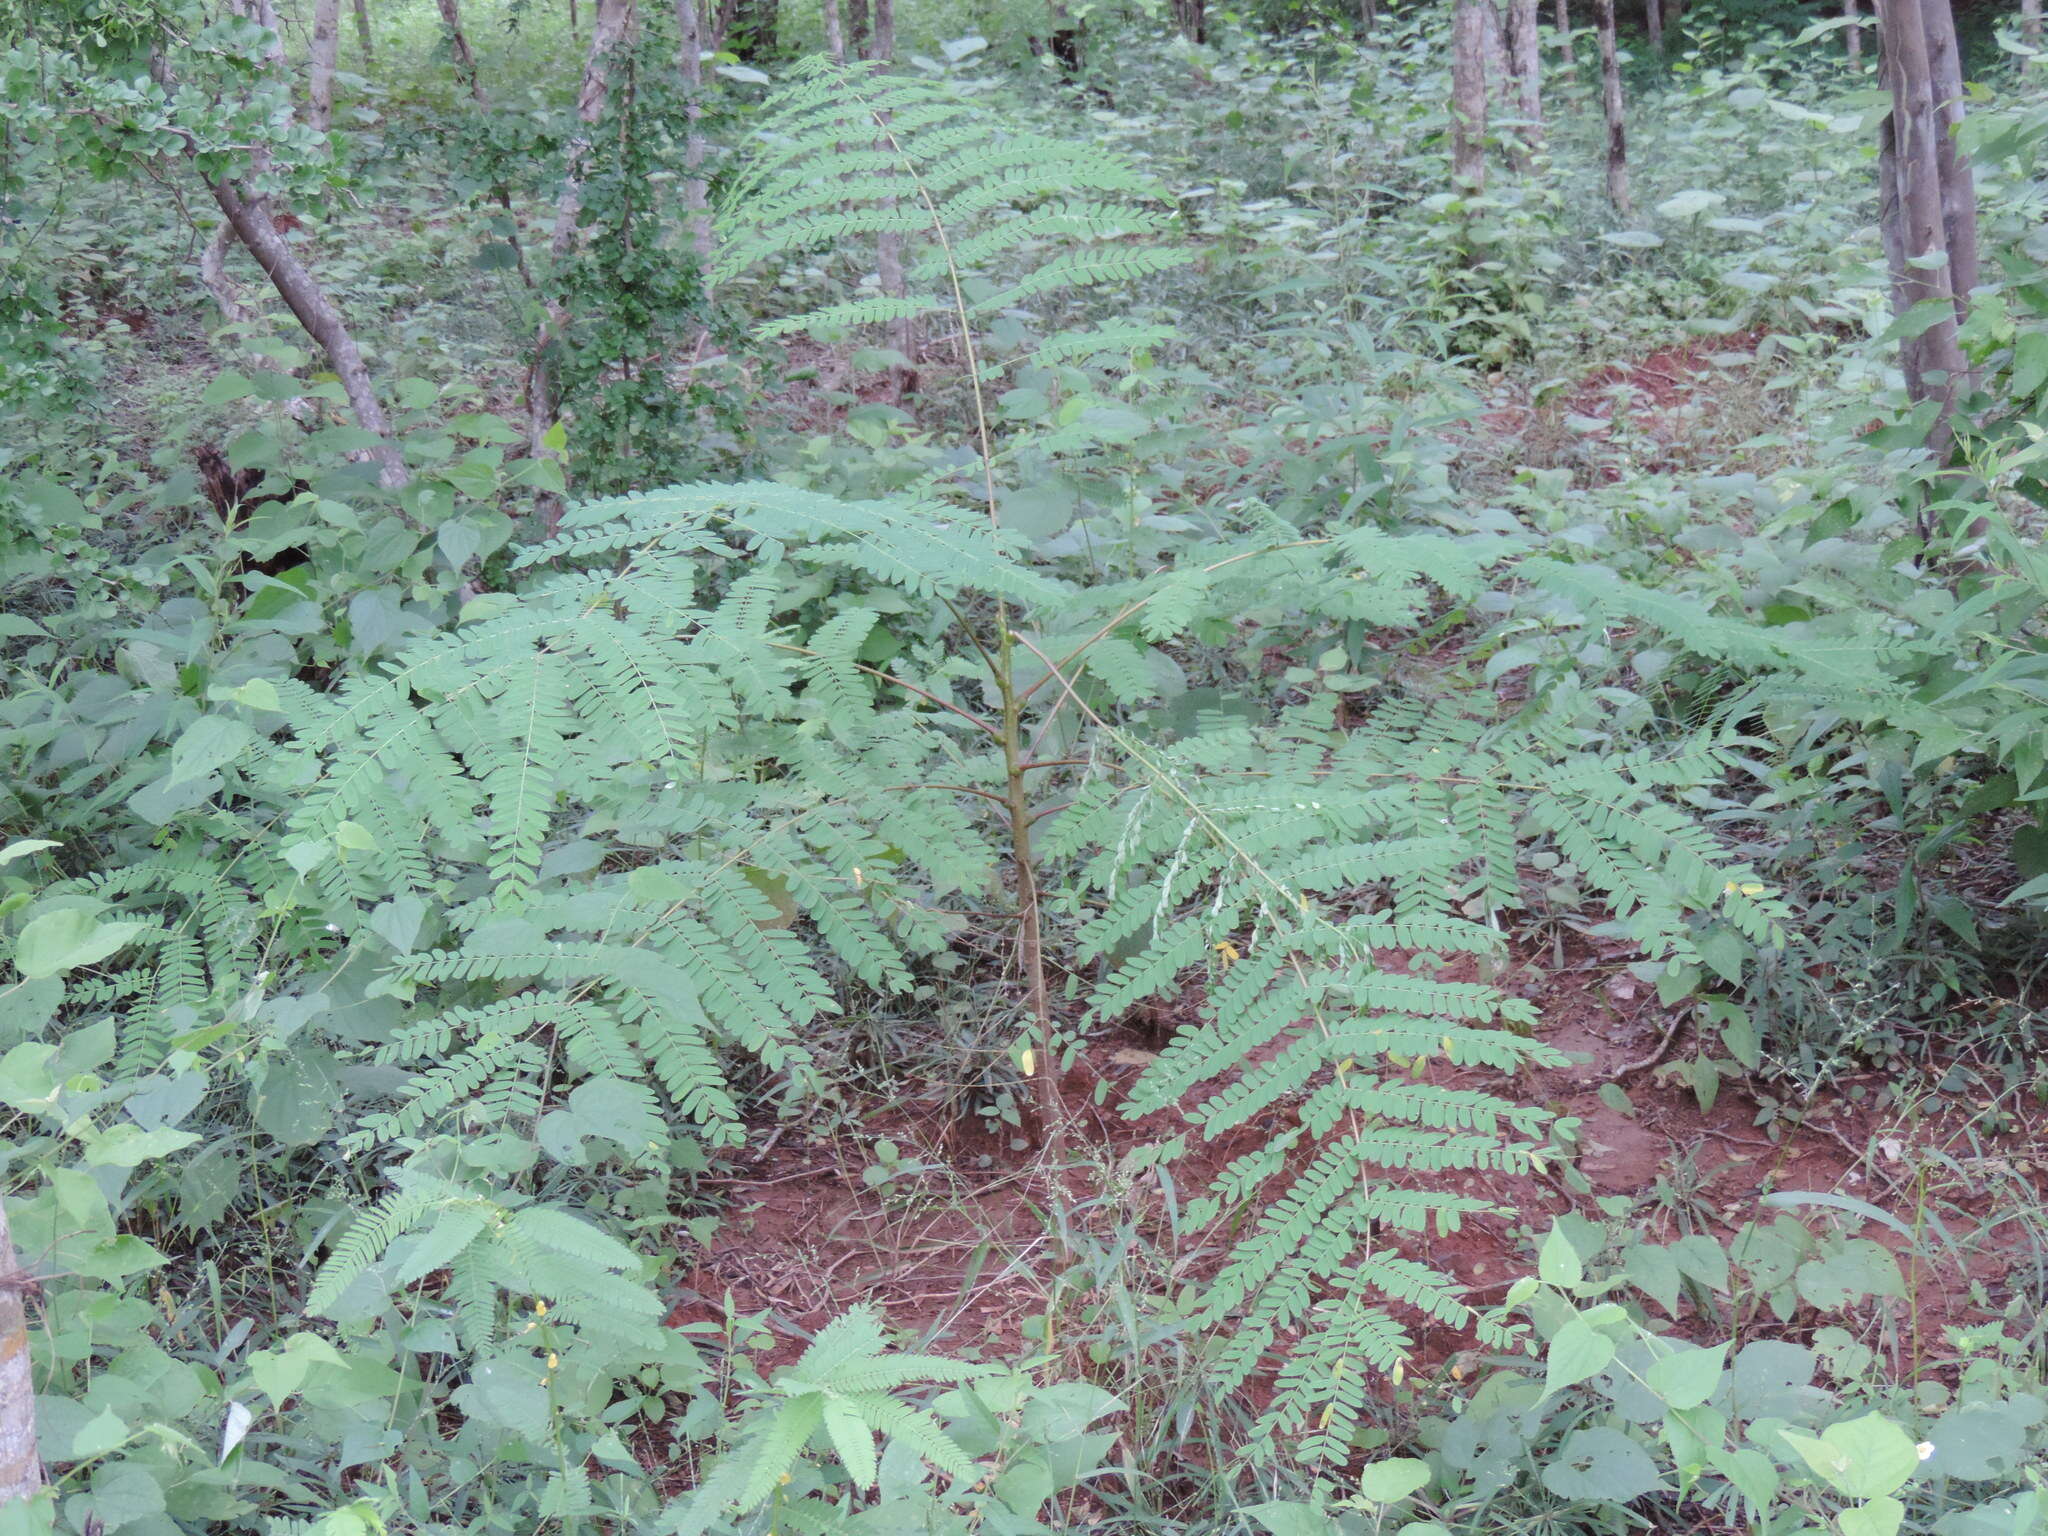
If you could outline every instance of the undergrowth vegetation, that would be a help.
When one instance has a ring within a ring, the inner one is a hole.
[[[2030,48],[1998,20],[1968,35],[1983,276],[1959,335],[1971,372],[1951,424],[1902,381],[1872,160],[1887,96],[1815,16],[1699,0],[1654,49],[1625,32],[1635,214],[1607,199],[1596,39],[1543,30],[1544,138],[1498,119],[1483,192],[1451,182],[1449,13],[1248,6],[1173,37],[1149,5],[906,9],[898,63],[818,57],[866,7],[781,16],[785,57],[685,38],[662,7],[447,4],[373,0],[316,128],[295,78],[316,9],[176,0],[0,5],[0,648],[0,1104],[5,1106],[0,1311],[22,1304],[44,1486],[0,1508],[10,1532],[461,1532],[1732,1532],[2018,1536],[2048,1530],[2048,1225],[2042,950],[2048,907],[2047,453],[2046,96]],[[843,1184],[829,1218],[770,1242],[779,1199]]]

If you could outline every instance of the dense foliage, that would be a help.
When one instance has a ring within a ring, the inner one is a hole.
[[[1,1306],[23,1297],[45,1490],[0,1508],[22,1531],[1273,1532],[1712,1531],[1967,1536],[2048,1531],[2048,1260],[2040,953],[2048,910],[2047,270],[2048,98],[2018,22],[1965,15],[1983,277],[1956,332],[1970,367],[1951,420],[1897,366],[1924,313],[1893,313],[1873,159],[1886,100],[1817,13],[1706,0],[1625,44],[1636,214],[1603,194],[1597,40],[1542,31],[1543,130],[1497,101],[1484,187],[1454,187],[1449,10],[1252,7],[1085,6],[906,9],[893,61],[819,57],[881,36],[889,9],[505,4],[321,3],[0,0],[0,932]],[[729,1266],[798,1144],[839,1160],[861,1206],[806,1239],[824,1308],[744,1303]],[[946,1317],[830,1288],[865,1220],[915,1255],[965,1227]],[[1694,1116],[1692,1143],[1601,1184],[1588,1102],[1634,1126]],[[1581,971],[1629,1008],[1589,1024],[1555,1003]],[[1758,1161],[1733,1197],[1697,1166],[1715,1137]],[[302,77],[342,29],[330,124]],[[1852,1154],[1824,1189],[1805,1148]]]

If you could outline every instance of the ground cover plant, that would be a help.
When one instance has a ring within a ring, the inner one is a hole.
[[[484,0],[0,0],[0,1114],[0,1527],[25,1532],[535,1532],[1723,1533],[1986,1536],[2048,1531],[2048,1101],[2041,961],[2048,893],[2045,92],[2038,8],[1742,3],[1170,6]]]

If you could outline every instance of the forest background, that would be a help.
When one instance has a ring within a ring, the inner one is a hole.
[[[2041,955],[2048,866],[2042,523],[2048,297],[2040,6],[1697,0],[1212,5],[1208,0],[721,0],[0,0],[0,954],[0,1525],[10,1532],[1350,1532],[2024,1536],[2048,1530],[2048,1245]]]

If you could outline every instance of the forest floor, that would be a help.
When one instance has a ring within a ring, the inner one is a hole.
[[[1893,1105],[1884,1072],[1855,1074],[1779,1121],[1776,1140],[1759,1130],[1759,1103],[1742,1084],[1723,1085],[1704,1108],[1687,1069],[1694,1024],[1689,1011],[1660,1008],[1653,988],[1631,976],[1627,946],[1570,936],[1563,956],[1525,957],[1496,982],[1538,1008],[1542,1039],[1570,1055],[1569,1065],[1522,1073],[1515,1093],[1578,1121],[1576,1169],[1589,1189],[1575,1191],[1563,1176],[1432,1175],[1432,1184],[1501,1203],[1451,1234],[1388,1232],[1390,1245],[1455,1277],[1483,1307],[1533,1267],[1533,1245],[1557,1214],[1576,1209],[1598,1221],[1601,1196],[1637,1196],[1639,1236],[1664,1243],[1698,1231],[1724,1242],[1746,1223],[1774,1217],[1763,1198],[1774,1193],[1846,1196],[1913,1224],[1925,1205],[1924,1171],[1935,1161],[1956,1174],[1939,1201],[1943,1243],[1917,1243],[1882,1222],[1846,1215],[1849,1228],[1897,1254],[1911,1293],[1883,1320],[1893,1369],[1909,1377],[1945,1327],[1990,1320],[2006,1302],[2013,1268],[2032,1260],[2021,1243],[1990,1240],[2002,1216],[1993,1175],[2027,1171],[2048,1125],[2013,1122],[1994,1135],[1957,1106],[1937,1112]],[[1062,1258],[1052,1216],[1054,1187],[1039,1146],[1005,1126],[905,1112],[900,1097],[825,1134],[766,1127],[719,1184],[727,1214],[710,1246],[685,1255],[686,1287],[671,1322],[714,1322],[727,1295],[741,1312],[770,1312],[786,1341],[772,1358],[798,1353],[805,1336],[856,1301],[878,1302],[901,1328],[948,1351],[995,1360],[1038,1345]],[[1065,1079],[1073,1157],[1112,1169],[1140,1149],[1188,1129],[1173,1110],[1127,1119],[1120,1110],[1132,1082],[1180,1026],[1169,1016],[1158,1029],[1114,1028],[1089,1041]],[[1129,1251],[1151,1250],[1171,1219],[1157,1181],[1110,1175],[1121,1199],[1070,1212],[1068,1220]],[[1414,1375],[1469,1367],[1470,1337],[1414,1314]],[[1196,1149],[1180,1166],[1192,1187],[1277,1129],[1254,1123]],[[1221,1230],[1212,1244],[1184,1244],[1176,1272],[1151,1277],[1162,1286],[1202,1277],[1229,1244]],[[1773,1337],[1807,1333],[1797,1315]],[[875,1148],[886,1140],[897,1156],[878,1164]],[[1199,998],[1190,993],[1181,1004],[1190,1024]],[[1621,1087],[1626,1109],[1600,1090]]]

